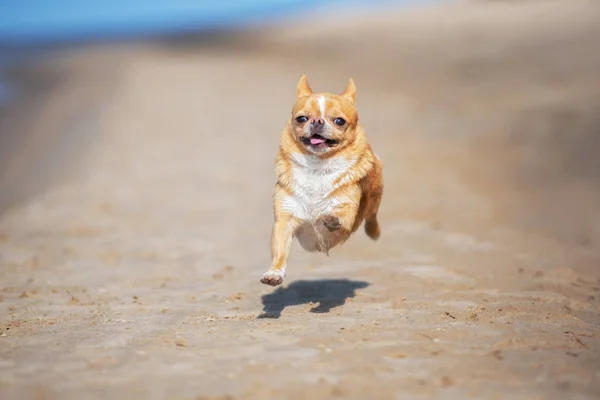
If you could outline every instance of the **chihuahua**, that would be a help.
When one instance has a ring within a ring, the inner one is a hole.
[[[356,92],[354,81],[350,79],[346,88],[341,95],[313,92],[304,74],[297,85],[296,101],[291,116],[283,131],[279,151],[276,158],[276,173],[278,178],[274,191],[274,221],[271,240],[271,267],[261,278],[262,283],[273,286],[281,284],[286,274],[286,264],[292,241],[295,236],[306,251],[329,253],[330,249],[345,242],[365,220],[365,233],[373,240],[379,239],[380,231],[377,215],[383,192],[382,166],[379,158],[374,154],[358,121],[358,114],[355,106]]]

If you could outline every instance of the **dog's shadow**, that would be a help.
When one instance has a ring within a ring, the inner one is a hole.
[[[263,306],[263,313],[257,318],[279,318],[285,307],[289,306],[313,303],[320,303],[314,307],[310,311],[314,313],[327,313],[333,308],[343,305],[348,298],[356,297],[356,290],[369,286],[369,283],[364,281],[355,281],[344,279],[326,279],[322,280],[304,280],[296,281],[285,287],[279,287],[273,292],[262,297]]]

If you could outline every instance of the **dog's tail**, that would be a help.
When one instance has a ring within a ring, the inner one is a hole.
[[[380,227],[377,218],[377,214],[373,214],[366,218],[365,223],[365,231],[368,236],[373,240],[377,240],[380,236]]]

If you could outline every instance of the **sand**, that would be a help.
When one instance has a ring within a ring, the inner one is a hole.
[[[600,80],[600,8],[592,1],[476,1],[392,11],[316,19],[233,35],[83,47],[19,72],[32,93],[2,114],[2,149],[0,241],[0,399],[432,399],[597,399],[600,392],[600,185]],[[356,80],[360,118],[375,151],[383,159],[386,187],[380,213],[382,237],[374,243],[361,231],[329,256],[305,253],[295,242],[283,287],[270,288],[258,281],[268,267],[275,151],[301,73],[307,73],[314,90],[341,91],[350,75]]]

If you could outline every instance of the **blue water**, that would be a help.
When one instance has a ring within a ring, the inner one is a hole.
[[[115,40],[172,34],[234,29],[254,24],[267,24],[291,17],[296,17],[301,20],[317,13],[323,13],[335,19],[337,9],[388,7],[439,1],[444,0],[0,0],[0,106],[18,94],[17,88],[3,79],[3,71],[22,63],[30,63],[43,56],[48,48],[84,42],[91,40]]]
[[[92,39],[115,38],[231,28],[258,22],[263,23],[294,15],[301,17],[303,13],[310,15],[317,7],[334,14],[336,7],[346,8],[357,6],[422,2],[424,0],[365,0],[361,1],[357,0],[0,0],[0,44],[14,46],[47,44]]]

